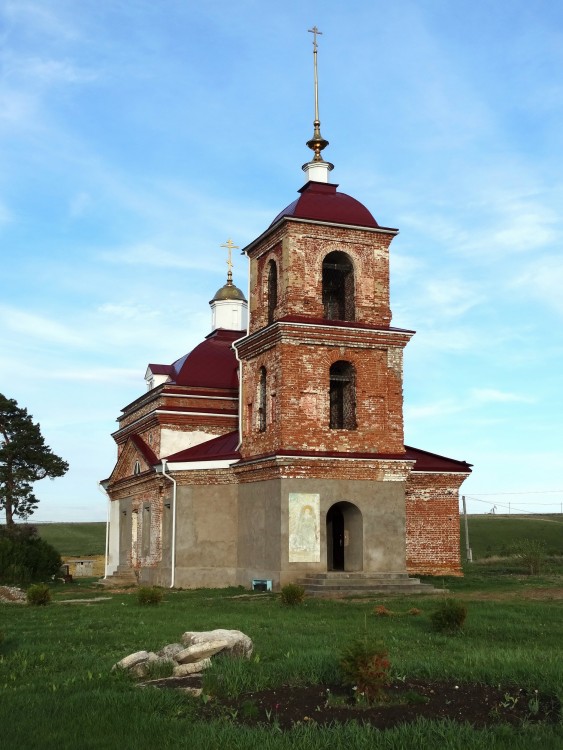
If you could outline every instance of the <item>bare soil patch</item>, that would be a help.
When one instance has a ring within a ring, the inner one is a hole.
[[[324,725],[354,721],[381,729],[388,729],[403,723],[411,723],[422,717],[433,720],[448,719],[458,722],[468,722],[477,728],[499,723],[518,724],[522,722],[558,722],[562,705],[556,697],[512,687],[503,688],[476,684],[458,684],[447,682],[411,679],[394,683],[386,689],[386,700],[374,705],[366,705],[356,699],[351,691],[345,692],[341,686],[316,685],[293,687],[287,686],[244,694],[235,699],[219,699],[214,697],[202,706],[202,714],[208,718],[225,717],[236,722],[251,725],[276,723],[281,729],[289,729],[295,725],[312,723]]]

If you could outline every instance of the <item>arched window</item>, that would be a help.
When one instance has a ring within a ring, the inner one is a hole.
[[[268,320],[268,324],[271,324],[274,320],[274,316],[277,305],[278,290],[277,267],[275,260],[270,260],[268,264],[267,291],[268,299],[267,298]]]
[[[133,471],[134,475],[139,475],[141,472],[141,466],[139,460],[136,460],[135,462]]]
[[[266,429],[266,367],[260,367],[259,394],[259,404],[258,421],[259,431],[263,433]]]
[[[330,429],[345,429],[352,430],[357,428],[356,419],[355,370],[351,362],[337,361],[330,367],[330,418],[329,425]]]
[[[354,283],[354,271],[352,261],[345,252],[335,251],[328,254],[324,259],[322,267],[322,298],[324,309],[324,318],[332,320],[355,320]]]

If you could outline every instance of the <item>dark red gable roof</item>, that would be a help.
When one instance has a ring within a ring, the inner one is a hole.
[[[167,457],[168,462],[176,462],[185,461],[187,462],[236,459],[240,459],[240,453],[236,450],[239,440],[239,432],[236,430],[175,453]]]
[[[381,458],[415,461],[413,472],[426,472],[467,473],[471,471],[471,464],[442,456],[408,446],[405,446],[406,453],[401,455],[394,455],[371,453],[343,453],[327,451],[310,451],[288,450],[278,451],[277,455],[297,456],[305,458],[310,457],[324,457],[376,459]],[[168,462],[190,462],[234,459],[238,460],[242,457],[237,449],[239,434],[238,430],[212,439],[167,457]]]
[[[299,191],[302,195],[279,213],[270,226],[272,226],[284,216],[343,224],[378,228],[378,224],[366,207],[357,200],[346,194],[337,192],[337,185],[310,181]]]
[[[173,369],[171,365],[155,364],[150,363],[148,367],[151,371],[153,375],[169,375],[173,374]]]
[[[449,458],[405,445],[406,454],[405,458],[416,461],[413,471],[440,472],[471,472],[472,465],[464,461]]]
[[[216,329],[188,354],[178,360],[171,366],[172,370],[171,377],[177,385],[197,387],[231,389],[238,389],[238,365],[235,354],[232,348],[232,343],[245,334],[245,331],[233,331],[221,329]]]
[[[149,466],[153,466],[159,462],[157,457],[150,446],[146,444],[140,436],[136,434],[132,434],[130,438],[132,442],[142,455]]]

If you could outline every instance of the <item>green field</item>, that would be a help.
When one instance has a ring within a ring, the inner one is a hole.
[[[62,556],[78,556],[101,555],[105,553],[106,524],[102,522],[93,522],[91,523],[46,523],[37,525],[38,534],[56,549]]]
[[[510,554],[511,545],[523,539],[531,539],[543,541],[547,555],[563,555],[563,518],[562,514],[542,515],[468,515],[469,538],[474,560],[478,560],[495,556],[503,557]],[[462,551],[465,552],[465,534],[463,521],[461,527]]]
[[[539,539],[545,543],[547,554],[554,555],[563,555],[563,518],[562,514],[542,515],[487,515],[468,515],[469,536],[474,560],[507,555],[513,543],[524,538]],[[49,523],[37,525],[40,535],[63,555],[73,555],[80,556],[105,554],[106,523]],[[462,551],[465,551],[465,535],[463,521],[461,527]]]

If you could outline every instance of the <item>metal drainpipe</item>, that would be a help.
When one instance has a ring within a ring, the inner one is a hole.
[[[98,487],[101,492],[106,496],[107,500],[106,532],[105,553],[105,561],[104,576],[103,580],[107,579],[108,575],[109,547],[109,538],[110,516],[110,508],[111,500],[102,482],[98,482]]]
[[[162,467],[162,474],[173,483],[172,510],[172,523],[171,546],[171,579],[170,588],[173,588],[175,584],[175,573],[176,551],[176,508],[177,486],[177,482],[171,475],[166,472],[166,467],[167,463],[166,459],[161,459]]]

